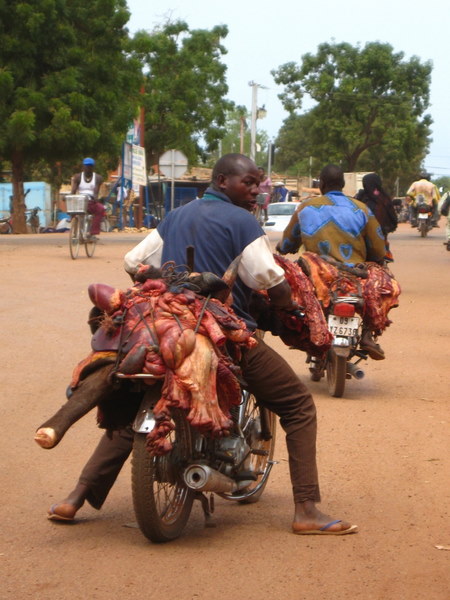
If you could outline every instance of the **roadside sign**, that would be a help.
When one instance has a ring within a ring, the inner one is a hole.
[[[160,171],[167,177],[171,179],[171,210],[174,210],[174,195],[175,179],[180,177],[185,174],[188,164],[188,159],[180,150],[171,149],[166,152],[160,157],[159,166]]]
[[[159,167],[162,173],[169,178],[174,179],[178,178],[185,174],[188,164],[188,158],[179,150],[172,149],[165,152],[159,159]]]

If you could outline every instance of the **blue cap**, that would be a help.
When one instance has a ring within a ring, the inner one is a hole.
[[[95,165],[95,160],[92,158],[88,158],[90,157],[83,159],[83,165]]]

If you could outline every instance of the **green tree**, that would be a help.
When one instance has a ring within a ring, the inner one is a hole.
[[[227,109],[231,106],[225,98],[228,91],[226,80],[226,66],[221,62],[221,58],[227,51],[220,41],[227,36],[228,30],[226,26],[217,26],[210,30],[190,30],[185,22],[178,21],[167,23],[151,32],[138,31],[132,40],[135,54],[142,62],[145,74],[142,101],[145,111],[145,143],[148,165],[156,164],[161,154],[168,149],[175,148],[184,152],[191,163],[195,163],[198,157],[205,157],[205,151],[214,150],[225,133],[224,127]]]
[[[361,170],[374,170],[391,179],[397,174],[416,170],[426,154],[430,141],[431,118],[425,112],[429,106],[429,89],[432,66],[430,62],[421,63],[417,56],[406,61],[402,52],[395,53],[389,44],[370,42],[362,48],[345,43],[319,45],[316,55],[305,54],[300,65],[290,62],[271,72],[276,83],[286,86],[280,98],[291,116],[284,125],[279,138],[288,137],[290,147],[284,154],[299,152],[302,158],[306,151],[319,163],[336,162],[348,171]],[[304,115],[299,114],[305,94],[309,95],[316,105]]]
[[[251,115],[245,106],[234,105],[226,112],[225,133],[220,142],[219,154],[223,155],[229,153],[242,153],[246,155],[250,155],[251,136],[250,127]],[[267,132],[262,129],[256,130],[256,142],[257,146],[255,159],[258,164],[264,165],[267,161],[267,155],[269,140]],[[217,154],[210,158],[213,162],[218,158]]]
[[[139,62],[127,53],[129,40],[126,26],[129,16],[125,0],[91,0],[88,4],[82,0],[40,0],[26,1],[2,0],[0,6],[0,157],[11,162],[14,200],[13,209],[13,223],[15,233],[26,233],[23,194],[24,173],[38,163],[77,162],[83,154],[102,155],[116,160],[124,132],[136,110],[136,99],[142,74]]]
[[[443,189],[444,191],[445,192],[450,190],[450,176],[440,176],[434,179],[433,178],[433,182],[439,189]]]

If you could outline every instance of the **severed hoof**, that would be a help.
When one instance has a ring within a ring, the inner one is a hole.
[[[45,449],[50,449],[57,445],[58,441],[56,433],[54,429],[49,427],[48,427],[38,429],[35,435],[34,439],[38,445]]]

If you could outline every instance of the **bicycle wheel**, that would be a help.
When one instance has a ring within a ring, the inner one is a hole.
[[[132,459],[132,490],[134,509],[139,528],[148,539],[155,543],[167,542],[177,538],[181,535],[190,515],[195,492],[187,487],[183,479],[182,474],[191,456],[191,430],[184,411],[177,409],[172,409],[172,418],[176,428],[168,436],[174,448],[167,454],[163,456],[151,456],[146,448],[146,434],[135,434]]]
[[[72,215],[69,236],[69,242],[70,254],[72,259],[76,259],[78,257],[80,242],[80,226],[79,217],[76,215]]]
[[[83,239],[86,253],[87,257],[91,257],[94,255],[96,244],[97,243],[95,239],[90,239],[89,234],[92,220],[92,216],[86,216],[84,220],[83,227]]]
[[[346,357],[337,355],[333,349],[330,349],[328,353],[326,367],[328,389],[331,396],[336,397],[342,397],[345,389],[347,366],[347,361]]]

